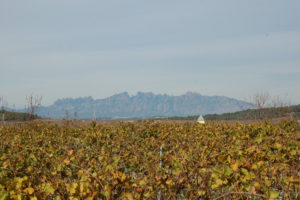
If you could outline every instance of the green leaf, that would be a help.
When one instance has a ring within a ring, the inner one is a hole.
[[[263,137],[261,136],[259,136],[255,138],[254,141],[259,144],[262,143],[263,139]]]
[[[242,173],[247,176],[249,173],[247,169],[243,168],[241,168]]]
[[[49,183],[46,183],[43,189],[43,190],[47,195],[54,194],[55,190]]]
[[[224,173],[225,176],[230,176],[233,172],[233,170],[229,167],[227,165]]]

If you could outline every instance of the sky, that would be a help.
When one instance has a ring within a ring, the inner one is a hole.
[[[300,104],[300,0],[150,0],[25,0],[0,0],[0,94],[10,106],[23,107],[26,103],[26,96],[31,94],[43,96],[42,105],[49,105],[59,98],[91,96],[96,99],[127,91],[130,95],[134,95],[139,91],[159,94],[180,95],[190,91],[210,96],[215,95],[226,96],[248,101],[256,93],[267,92],[272,96],[278,96],[291,104]]]

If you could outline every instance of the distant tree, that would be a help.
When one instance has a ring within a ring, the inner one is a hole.
[[[4,97],[0,96],[0,100],[1,110],[3,110],[2,106],[3,98]]]
[[[5,108],[8,104],[6,100],[1,96],[0,99],[1,110],[5,110]]]
[[[7,105],[7,103],[3,97],[1,95],[0,99],[1,111],[2,112],[1,117],[3,124],[5,120],[5,108]]]
[[[256,107],[258,110],[258,112],[256,116],[254,117],[257,118],[258,118],[258,119],[266,117],[265,115],[264,117],[264,109],[262,108],[265,108],[270,99],[270,96],[268,92],[259,92],[253,95],[253,103]]]
[[[254,94],[253,98],[253,102],[255,106],[259,109],[264,108],[267,104],[270,99],[270,96],[268,92],[260,92],[262,93],[258,93]]]
[[[274,96],[273,98],[272,96],[271,102],[271,106],[275,108],[280,107],[286,106],[283,102],[283,100],[278,96]]]
[[[27,103],[26,109],[27,109],[28,116],[29,120],[35,119],[37,115],[37,112],[41,105],[42,100],[42,96],[38,96],[38,95],[35,96],[32,94],[26,97]]]
[[[76,111],[74,111],[74,120],[77,120],[78,118],[78,112]]]
[[[252,103],[256,106],[257,110],[257,111],[254,117],[259,119],[264,118],[270,118],[283,117],[287,115],[287,114],[291,112],[289,109],[290,109],[289,104],[285,101],[279,96],[272,96],[267,92],[261,92],[253,95],[252,99]]]
[[[65,114],[63,119],[68,120],[70,120],[71,116],[70,118],[70,111],[66,109],[65,112]]]
[[[0,100],[1,110],[3,110],[3,104],[2,106],[3,102],[3,97],[0,96]]]
[[[282,117],[286,116],[289,112],[289,117],[293,118],[293,113],[290,106],[290,103],[289,103],[285,100],[279,96],[276,96],[272,98],[272,108],[278,111],[278,113],[277,114]]]
[[[16,106],[17,105],[13,104],[12,109],[13,112],[16,112]]]

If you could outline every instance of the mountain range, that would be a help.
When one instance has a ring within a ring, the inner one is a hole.
[[[90,119],[94,118],[101,119],[141,119],[157,117],[184,116],[214,114],[218,114],[243,110],[255,107],[247,102],[223,96],[204,96],[200,94],[192,92],[188,92],[179,96],[173,96],[165,94],[158,94],[139,92],[135,95],[130,96],[126,91],[103,99],[94,99],[91,97],[69,98],[59,99],[49,106],[44,106],[39,109],[38,114],[43,117],[77,119]]]

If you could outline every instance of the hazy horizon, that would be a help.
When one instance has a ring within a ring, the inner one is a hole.
[[[246,102],[255,105],[254,98],[255,95],[268,95],[267,100],[265,106],[265,107],[269,107],[281,105],[287,106],[294,105],[288,98],[288,96],[272,96],[270,93],[266,92],[258,92],[246,98],[242,99],[232,97],[223,95],[208,95],[193,91],[187,91],[183,93],[177,94],[161,93],[157,93],[149,91],[138,91],[135,93],[130,93],[126,91],[122,91],[124,92],[119,92],[108,96],[97,98],[90,95],[84,96],[77,96],[69,97],[67,96],[55,99],[54,101],[47,104],[43,103],[46,101],[42,95],[36,94],[31,93],[31,94],[25,96],[23,100],[23,105],[19,106],[15,105],[17,104],[12,104],[2,97],[4,101],[7,105],[3,106],[12,109],[17,109],[19,110],[26,109],[28,101],[28,97],[32,96],[33,98],[34,99],[41,98],[41,106],[45,107],[53,105],[58,101],[62,100],[71,99],[80,99],[91,98],[94,100],[106,99],[114,96],[126,93],[131,97],[135,97],[139,95],[139,93],[147,94],[150,93],[154,95],[158,95],[177,96],[187,95],[187,94],[191,93],[207,97],[224,97]],[[273,105],[274,102],[277,105]]]
[[[42,1],[32,0],[24,1],[8,0],[0,0],[0,96],[8,102],[10,107],[23,108],[26,103],[26,96],[31,94],[43,96],[43,105],[49,105],[58,99],[91,96],[96,99],[108,97],[125,91],[134,96],[138,91],[159,94],[180,95],[190,91],[209,96],[225,96],[242,100],[247,100],[257,92],[267,92],[272,96],[279,96],[285,103],[300,104],[300,95],[299,91],[300,79],[300,2],[296,0],[250,0],[231,0],[225,1],[209,0],[198,0],[184,1],[176,0],[156,1],[120,0],[106,1],[92,0],[82,1],[78,0],[70,1],[46,0]]]
[[[10,109],[24,109],[27,105],[27,98],[31,96],[33,97],[33,99],[37,98],[41,98],[41,101],[42,105],[40,106],[48,106],[53,105],[56,101],[60,100],[71,99],[78,99],[91,98],[94,100],[104,99],[109,98],[113,96],[122,94],[126,93],[131,97],[133,97],[139,95],[139,93],[141,93],[145,94],[150,93],[154,95],[161,95],[176,96],[180,96],[185,95],[190,93],[197,94],[202,96],[213,97],[217,96],[221,97],[225,97],[232,98],[237,100],[244,101],[250,103],[254,103],[250,101],[252,97],[250,97],[247,99],[239,99],[222,95],[208,95],[202,94],[198,92],[192,91],[187,91],[183,93],[179,94],[158,93],[157,93],[149,91],[138,91],[135,93],[130,93],[126,91],[124,91],[122,92],[116,93],[109,96],[98,98],[96,98],[90,95],[85,96],[63,97],[56,99],[48,104],[45,104],[43,103],[45,100],[43,96],[38,94],[32,94],[34,93],[29,94],[24,97],[24,105],[22,106],[18,106],[14,104],[10,104],[6,99],[2,97],[4,101],[4,103],[7,103],[8,105],[4,107],[6,107]],[[282,98],[283,101],[287,100],[283,98]],[[271,95],[270,98],[272,98]],[[276,98],[276,96],[273,97]]]

